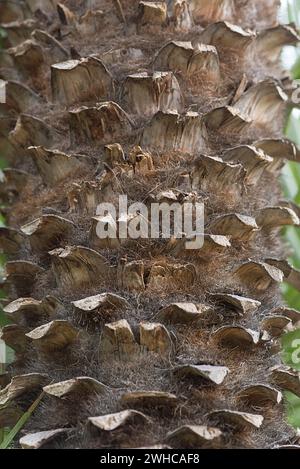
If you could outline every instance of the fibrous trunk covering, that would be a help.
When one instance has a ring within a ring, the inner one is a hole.
[[[269,448],[297,443],[292,429],[286,424],[281,390],[289,390],[300,397],[299,375],[281,365],[279,343],[282,333],[298,324],[300,314],[282,305],[278,284],[285,279],[299,289],[299,274],[287,264],[279,233],[282,226],[300,224],[296,209],[282,200],[277,176],[286,159],[299,160],[298,149],[281,135],[292,88],[278,61],[282,46],[300,41],[293,26],[277,25],[278,0],[174,0],[153,2],[133,0],[26,0],[17,2],[1,1],[1,21],[6,32],[6,48],[1,54],[1,76],[6,82],[6,103],[1,105],[1,151],[10,164],[4,171],[0,194],[7,207],[8,228],[1,228],[1,247],[9,255],[3,287],[9,299],[3,308],[12,323],[2,329],[2,339],[15,350],[15,362],[1,378],[0,405],[0,427],[13,425],[43,389],[43,399],[21,435],[20,443],[23,448],[58,447],[82,448],[121,447],[215,447]],[[119,195],[128,195],[128,202],[205,202],[205,241],[202,250],[186,250],[181,240],[101,240],[97,235],[97,206],[102,202],[118,203]]]

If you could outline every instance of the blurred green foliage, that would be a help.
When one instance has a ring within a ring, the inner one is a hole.
[[[300,206],[300,163],[288,163],[285,167],[282,175],[283,185],[286,197]],[[300,269],[300,229],[295,227],[288,227],[284,232],[284,236],[287,241],[290,248],[291,255],[289,260],[295,268]],[[300,330],[296,330],[285,335],[282,340],[283,348],[283,358],[286,363],[293,368],[300,370],[300,363],[296,364],[292,357],[295,350],[293,346],[293,341],[300,338]],[[282,15],[285,22],[295,23],[300,30],[300,0],[282,0]],[[300,80],[300,46],[287,48],[283,55],[283,59],[286,65],[291,69],[292,75],[295,80]],[[300,147],[300,111],[297,109],[292,109],[289,115],[286,130],[287,137],[293,141]],[[287,398],[289,414],[289,422],[296,427],[300,427],[300,399],[291,393],[287,393]],[[300,292],[285,283],[283,286],[283,294],[288,305],[293,308],[300,310]]]
[[[7,324],[7,320],[4,315],[3,311],[0,303],[0,327],[6,324]],[[3,47],[4,40],[6,35],[3,29],[0,28],[0,51]],[[0,255],[0,280],[3,276],[4,256]],[[4,159],[0,154],[0,180],[2,179],[1,176],[2,171],[1,170],[7,165]],[[13,358],[11,349],[10,351],[7,350],[6,358],[7,362],[11,362]],[[0,443],[2,442],[6,434],[5,430],[0,428]],[[5,221],[4,217],[0,214],[0,226],[4,226],[5,225]],[[4,371],[5,364],[0,363],[0,372]],[[0,290],[0,300],[4,297],[4,293]]]
[[[5,37],[6,39],[6,32],[4,30],[0,28],[0,48],[3,48]]]

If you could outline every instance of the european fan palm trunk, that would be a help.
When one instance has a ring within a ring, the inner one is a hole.
[[[20,435],[20,445],[25,448],[177,447],[182,448],[268,448],[298,444],[293,429],[287,426],[281,392],[287,389],[300,397],[299,375],[281,365],[279,344],[282,333],[300,321],[300,314],[282,305],[279,285],[284,279],[299,287],[299,274],[288,265],[280,238],[281,226],[300,224],[296,209],[282,199],[278,176],[285,159],[300,160],[296,147],[281,136],[292,87],[278,60],[283,46],[300,41],[292,25],[277,24],[278,0],[173,0],[152,2],[135,0],[26,0],[17,2],[1,1],[1,21],[7,35],[1,57],[1,78],[6,81],[6,103],[1,104],[1,151],[10,165],[4,172],[1,190],[9,227],[1,229],[1,246],[8,256],[3,286],[9,299],[3,308],[11,323],[2,329],[2,340],[15,351],[15,362],[1,377],[0,406],[0,427],[12,426],[44,389],[42,401]],[[153,203],[205,203],[205,240],[202,249],[187,249],[183,239],[104,239],[99,236],[99,224],[107,229],[115,224],[111,213],[96,213],[103,202],[118,205],[119,195],[128,196],[128,204],[141,201],[148,207]]]

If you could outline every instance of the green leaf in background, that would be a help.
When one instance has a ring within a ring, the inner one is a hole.
[[[288,391],[285,395],[287,403],[288,415],[288,422],[297,429],[299,427],[300,417],[300,409],[299,400],[296,396],[289,392]]]
[[[0,28],[0,49],[2,49],[3,48],[5,39],[7,35],[5,31],[4,30]]]
[[[288,163],[283,170],[282,178],[285,194],[288,199],[300,205],[300,163]],[[283,350],[283,359],[286,364],[300,371],[300,363],[298,363],[300,356],[297,352],[297,345],[300,341],[300,330],[296,330],[285,335],[282,340]],[[288,244],[291,250],[290,262],[295,267],[300,269],[300,228],[288,227],[284,232],[284,237]],[[300,30],[300,0],[282,0],[282,15],[286,21],[295,23]],[[300,148],[300,110],[294,109],[290,114],[286,129],[286,135],[290,139]],[[300,427],[300,399],[291,393],[286,393],[289,423],[296,427]],[[287,66],[292,58],[293,62],[290,67],[292,75],[295,80],[300,79],[300,47],[295,48],[287,48],[287,54],[283,53],[283,59]],[[282,289],[286,302],[291,307],[300,310],[300,292],[289,285],[284,284]]]
[[[299,329],[286,334],[283,338],[282,343],[284,348],[283,357],[287,365],[291,366],[291,367],[300,371],[300,338]]]
[[[8,347],[6,347],[5,354],[5,359],[6,363],[0,363],[0,374],[5,370],[5,365],[12,362],[14,358],[14,354],[12,350]],[[2,181],[4,176],[2,170],[3,168],[7,167],[7,163],[4,158],[0,154],[0,181]],[[0,328],[9,323],[4,314],[0,303]],[[4,30],[0,28],[0,54],[3,47],[5,38],[6,38],[6,34]],[[3,268],[5,261],[5,257],[0,254],[0,280],[3,276]],[[0,428],[0,445],[6,437],[8,430]],[[0,227],[5,226],[5,219],[1,213],[0,216]],[[6,296],[4,294],[0,289],[0,300]]]
[[[20,431],[26,423],[31,416],[32,414],[38,406],[44,396],[44,392],[42,392],[30,407],[21,417],[16,424],[12,429],[12,430],[5,434],[2,443],[0,443],[0,449],[8,449],[11,444],[16,436]]]

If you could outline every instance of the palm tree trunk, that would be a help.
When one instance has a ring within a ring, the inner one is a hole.
[[[10,228],[1,228],[1,247],[9,255],[3,287],[9,298],[4,310],[11,323],[2,329],[2,339],[15,350],[15,362],[10,367],[13,378],[0,392],[0,424],[11,427],[44,388],[45,397],[26,426],[20,441],[21,447],[96,448],[106,447],[271,448],[297,442],[294,431],[286,422],[281,390],[289,390],[300,397],[300,375],[281,365],[280,336],[298,323],[300,314],[283,306],[279,286],[284,279],[297,284],[297,273],[285,262],[286,253],[279,234],[283,225],[299,225],[299,217],[283,199],[279,183],[279,172],[286,159],[300,160],[295,144],[283,139],[283,126],[292,88],[279,62],[282,46],[300,41],[295,28],[276,24],[278,0],[169,0],[165,2],[86,0],[28,0],[17,3],[1,2],[2,23],[7,35],[0,62],[0,75],[6,82],[6,103],[1,105],[1,127],[0,148],[9,164],[0,190]],[[119,196],[127,196],[129,205],[141,201],[149,208],[152,203],[205,204],[204,246],[200,249],[186,250],[185,239],[99,239],[98,226],[113,227],[111,215],[99,216],[99,204],[108,203],[118,206]]]

